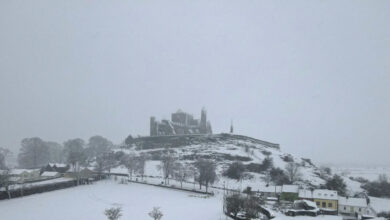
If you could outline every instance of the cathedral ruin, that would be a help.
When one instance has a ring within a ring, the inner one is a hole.
[[[176,135],[191,134],[212,134],[212,130],[211,125],[209,121],[207,121],[207,113],[204,107],[201,111],[201,116],[200,120],[198,119],[194,119],[193,115],[179,110],[175,113],[171,113],[171,120],[165,120],[157,121],[155,117],[150,117],[150,136]]]

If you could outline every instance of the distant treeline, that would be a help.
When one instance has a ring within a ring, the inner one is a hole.
[[[385,197],[390,198],[390,181],[389,183],[387,176],[384,174],[380,174],[378,180],[374,181],[363,181],[366,182],[362,184],[362,188],[366,190],[368,194],[369,195],[375,197]]]

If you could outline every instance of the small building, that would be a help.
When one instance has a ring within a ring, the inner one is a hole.
[[[299,187],[298,185],[283,185],[281,189],[281,194],[280,199],[286,201],[290,201],[292,202],[298,199]]]
[[[23,183],[38,180],[40,177],[40,170],[38,169],[13,169],[9,172],[10,178],[12,181],[16,183]]]
[[[304,199],[313,201],[316,203],[317,207],[324,211],[328,211],[328,212],[333,214],[337,213],[338,209],[338,195],[337,191],[324,189],[317,189],[313,190],[301,189],[298,195],[299,199]]]
[[[339,213],[343,215],[354,216],[357,214],[363,216],[363,215],[368,216],[375,216],[375,212],[371,206],[369,204],[368,200],[365,198],[359,198],[343,197],[339,197],[339,206],[338,204],[339,209]]]
[[[41,176],[44,179],[52,179],[56,178],[61,177],[61,174],[57,172],[53,171],[46,171],[42,173]]]
[[[70,169],[70,166],[66,164],[56,163],[50,163],[45,167],[44,167],[43,171],[52,171],[57,172],[62,174],[66,172]]]
[[[266,199],[269,198],[279,198],[281,194],[282,190],[282,188],[281,186],[267,185],[262,185],[258,187],[260,188],[254,188],[255,191],[257,191],[257,194],[262,197]]]
[[[95,177],[95,171],[94,173],[93,169],[87,168],[85,168],[81,170],[80,173],[81,177],[84,179],[89,179]]]
[[[92,169],[88,168],[80,168],[80,170],[78,171],[64,173],[64,177],[72,178],[79,181],[79,182],[83,184],[85,183],[89,183],[94,179],[96,178],[96,174],[95,173]]]

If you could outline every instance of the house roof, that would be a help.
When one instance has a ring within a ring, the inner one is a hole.
[[[337,191],[332,190],[320,189],[316,189],[312,191],[313,190],[301,189],[303,190],[299,190],[299,198],[314,199],[319,199],[334,200],[338,200],[338,196]]]
[[[46,171],[42,173],[41,176],[49,177],[53,177],[58,175],[60,173],[56,172],[50,171]]]
[[[257,189],[254,188],[254,190],[257,190],[260,192],[275,193],[281,193],[281,191],[282,187],[280,186],[274,186],[270,185],[268,186],[264,185],[260,185]]]
[[[365,198],[351,198],[341,197],[340,195],[339,200],[339,205],[349,206],[358,207],[367,207],[367,202]]]
[[[12,169],[10,172],[11,175],[19,175],[25,172],[29,173],[39,171],[39,169]]]
[[[22,177],[12,176],[11,177],[10,176],[8,180],[12,182],[16,182],[20,180],[21,178]]]
[[[64,168],[68,166],[67,164],[57,163],[49,163],[49,166],[52,167],[56,166],[58,168]]]
[[[293,193],[298,193],[299,188],[298,185],[283,185],[282,188],[282,192]]]

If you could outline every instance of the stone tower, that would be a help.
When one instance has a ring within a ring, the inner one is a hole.
[[[155,117],[151,117],[150,120],[150,136],[156,136],[157,134],[157,129],[158,131],[157,127],[157,123]]]
[[[202,108],[201,112],[200,127],[200,133],[202,134],[206,134],[208,133],[207,124],[207,113],[205,109],[206,108]]]
[[[234,130],[233,126],[233,122],[231,120],[230,133],[233,134]]]

